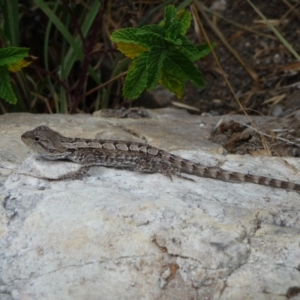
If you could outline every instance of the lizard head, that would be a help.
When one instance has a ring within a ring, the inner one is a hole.
[[[25,132],[21,137],[22,141],[31,149],[35,152],[49,159],[56,159],[60,157],[66,150],[63,146],[61,142],[62,135],[46,126],[39,126],[34,129],[30,131]]]

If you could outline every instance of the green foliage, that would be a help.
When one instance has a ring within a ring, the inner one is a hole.
[[[53,80],[52,78],[48,78],[49,88],[54,99],[56,111],[66,113],[70,110],[67,99],[70,98],[69,103],[76,102],[76,98],[65,89],[67,85],[71,86],[75,83],[71,81],[72,76],[79,78],[82,74],[76,70],[77,75],[71,74],[75,67],[76,61],[88,65],[88,74],[94,83],[100,84],[101,80],[91,65],[89,61],[84,61],[90,49],[85,49],[83,44],[87,42],[87,37],[94,26],[100,26],[94,22],[101,6],[101,1],[88,1],[80,10],[80,14],[75,15],[76,10],[76,6],[70,7],[71,13],[67,11],[65,5],[60,1],[55,2],[44,0],[34,0],[33,2],[41,9],[48,18],[47,30],[44,41],[44,53],[45,69],[49,72],[53,72],[50,67],[51,63],[56,66],[55,71],[58,75],[60,82],[67,82],[66,86],[61,85],[57,85],[57,80]],[[57,61],[55,56],[48,54],[52,52],[55,45],[50,43],[51,35],[51,30],[55,30],[55,35],[63,37],[61,44],[61,59]],[[75,33],[73,28],[74,24],[78,24]],[[82,39],[76,32],[82,32]],[[73,15],[74,19],[70,20]],[[86,92],[81,90],[80,93]]]
[[[177,12],[174,6],[170,5],[166,7],[163,21],[157,25],[147,25],[140,28],[130,28],[118,30],[111,35],[111,39],[116,45],[120,51],[133,60],[128,72],[123,89],[123,94],[126,98],[135,99],[146,89],[151,90],[159,83],[172,92],[178,97],[182,97],[186,81],[189,80],[199,88],[203,88],[204,84],[203,77],[200,71],[192,63],[207,55],[211,52],[211,48],[206,44],[195,46],[184,36],[191,25],[191,14],[184,10]]]
[[[130,59],[122,59],[122,55],[117,49],[112,48],[109,40],[110,30],[117,29],[118,24],[123,24],[130,18],[135,16],[136,11],[120,9],[111,1],[65,1],[37,0],[29,1],[7,0],[0,0],[0,9],[2,13],[0,20],[0,42],[2,50],[12,47],[28,47],[35,63],[29,68],[25,68],[14,74],[10,73],[19,69],[25,61],[20,59],[21,65],[8,61],[9,56],[5,57],[0,66],[0,97],[8,101],[1,103],[0,113],[7,112],[29,111],[35,113],[61,113],[90,112],[116,104],[116,101],[123,101],[120,95],[123,85],[122,74],[128,67]],[[161,47],[165,45],[165,37],[172,41],[177,31],[171,28],[167,32],[167,28],[161,24],[144,26],[136,35],[136,41],[133,48],[128,42],[135,30],[122,33],[124,41],[117,44],[119,48],[123,47],[122,52],[126,52],[134,61],[130,69],[137,73],[127,78],[126,83],[131,81],[132,93],[139,95],[141,89],[149,85],[152,89],[157,81],[166,81],[166,75],[169,81],[173,82],[168,72],[162,73],[156,67],[157,63],[162,69],[166,60],[166,53],[160,53],[160,48],[153,47],[153,45]],[[137,18],[138,26],[145,24],[153,24],[152,19],[156,19],[157,12],[175,1],[167,0],[156,6],[147,3],[139,5],[141,19]],[[183,11],[174,14],[180,21],[182,37],[186,32],[190,25],[191,16]],[[193,0],[182,0],[179,6],[181,10],[188,6]],[[151,70],[151,76],[147,74],[145,66]],[[145,52],[145,56],[140,55]]]
[[[84,107],[86,88],[101,84],[100,64],[95,68],[101,54],[95,55],[93,47],[97,42],[101,42],[102,31],[101,26],[103,18],[99,18],[98,24],[95,22],[97,15],[101,15],[101,5],[104,1],[86,1],[74,3],[67,1],[36,0],[30,1],[0,0],[0,9],[3,13],[3,18],[0,18],[0,41],[1,47],[19,46],[30,47],[30,53],[37,58],[32,68],[23,70],[13,75],[13,83],[14,91],[18,100],[17,105],[13,107],[5,103],[0,108],[4,111],[10,111],[55,112],[66,113],[70,111],[76,111],[80,105],[82,110],[88,111],[90,107]],[[91,97],[94,102],[100,99],[100,91],[96,91]],[[91,37],[93,27],[97,29],[96,34]],[[99,109],[100,104],[94,107]]]
[[[16,104],[17,100],[12,88],[10,81],[9,75],[9,71],[16,72],[29,64],[29,63],[23,59],[28,55],[28,48],[10,47],[6,48],[1,48],[0,51],[0,97],[9,103]]]

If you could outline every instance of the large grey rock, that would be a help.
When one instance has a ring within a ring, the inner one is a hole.
[[[276,158],[230,155],[224,156],[222,147],[206,141],[209,132],[219,119],[210,117],[189,116],[183,111],[164,109],[151,113],[152,119],[106,119],[84,115],[77,116],[14,114],[0,116],[1,205],[0,210],[0,299],[179,299],[286,299],[292,295],[294,299],[299,299],[300,281],[300,198],[299,193],[251,184],[229,183],[203,178],[194,178],[195,183],[175,177],[171,180],[160,174],[142,174],[123,170],[95,167],[81,180],[52,180],[59,171],[61,175],[79,167],[73,163],[43,161],[30,156],[29,151],[19,138],[22,133],[43,123],[68,136],[114,138],[143,141],[201,163],[220,166],[225,169],[264,175],[300,182],[298,172],[300,165],[299,159],[288,158],[284,160]]]

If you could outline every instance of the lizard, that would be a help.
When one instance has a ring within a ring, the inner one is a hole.
[[[229,171],[216,167],[210,167],[196,163],[145,143],[117,140],[97,139],[75,138],[66,137],[46,126],[39,126],[34,129],[26,132],[21,137],[23,142],[36,153],[49,160],[67,160],[81,165],[82,170],[81,175],[85,173],[90,166],[101,166],[128,169],[126,170],[153,173],[160,173],[167,176],[172,179],[173,175],[186,179],[193,180],[180,174],[184,173],[201,177],[210,178],[230,182],[246,182],[278,188],[300,191],[300,184],[268,177]]]

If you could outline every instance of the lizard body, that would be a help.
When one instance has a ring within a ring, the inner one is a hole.
[[[47,159],[52,160],[68,160],[82,165],[84,169],[94,166],[100,166],[120,168],[125,168],[129,170],[134,171],[153,173],[160,173],[172,178],[173,175],[192,180],[190,178],[182,176],[181,173],[231,182],[246,182],[279,188],[294,190],[300,191],[300,185],[292,182],[261,176],[236,172],[227,171],[217,167],[208,167],[201,164],[198,164],[147,144],[129,141],[115,140],[72,138],[66,137],[46,126],[40,126],[32,130],[25,132],[21,137],[23,142],[35,152]]]

